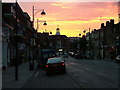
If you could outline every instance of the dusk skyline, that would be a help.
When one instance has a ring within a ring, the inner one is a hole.
[[[47,14],[43,16],[38,13],[36,14],[35,19],[35,30],[36,28],[36,22],[38,18],[40,21],[44,21],[43,20],[47,22],[47,26],[43,26],[42,23],[39,23],[39,28],[38,32],[45,32],[45,31],[49,32],[51,31],[54,36],[56,32],[56,29],[58,24],[60,29],[61,35],[74,36],[79,36],[79,32],[81,34],[83,34],[83,31],[86,30],[88,32],[89,27],[91,30],[95,29],[99,29],[101,24],[102,23],[106,23],[104,22],[111,20],[109,19],[114,19],[116,24],[118,21],[118,2],[18,2],[21,7],[25,13],[26,11],[30,16],[32,21],[32,6],[33,6],[38,9],[44,9],[46,13]]]

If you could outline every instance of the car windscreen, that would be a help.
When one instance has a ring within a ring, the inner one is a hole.
[[[49,53],[49,57],[55,57],[58,56],[54,53]]]
[[[57,63],[61,62],[61,58],[51,58],[53,59],[48,59],[48,63],[47,61],[48,64],[53,63]]]

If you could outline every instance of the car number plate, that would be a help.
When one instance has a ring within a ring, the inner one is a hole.
[[[53,64],[55,65],[51,65],[54,66],[59,66],[57,64]]]

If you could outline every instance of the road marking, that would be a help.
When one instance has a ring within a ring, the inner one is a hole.
[[[40,72],[36,72],[35,77],[37,77],[39,73]]]

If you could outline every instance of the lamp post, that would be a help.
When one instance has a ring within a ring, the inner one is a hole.
[[[15,39],[16,51],[16,57],[15,61],[16,59],[15,68],[15,80],[18,80],[18,43],[16,39],[18,38]],[[18,14],[17,9],[18,9],[17,4],[17,0],[16,0],[15,7],[16,15],[16,19],[15,17],[16,21],[15,29],[16,33],[15,31],[16,36],[18,33],[17,28],[18,30],[18,25],[17,27],[18,23],[17,20],[18,16],[17,18]]]
[[[79,55],[80,53],[80,48],[81,50],[80,46],[81,48],[80,44],[81,40],[80,42],[81,38],[80,39],[81,35],[79,32]]]
[[[44,22],[43,25],[47,25],[46,21],[39,21],[37,18],[37,31],[39,28],[39,22]]]
[[[46,12],[45,14],[44,9],[35,9],[33,5],[33,26],[34,28],[34,17],[37,13],[41,11],[41,15],[46,15]],[[37,10],[36,14],[34,11]]]
[[[46,12],[45,14],[44,9],[35,9],[33,5],[33,10],[32,8],[33,14],[33,29],[34,27],[34,17],[37,13],[41,11],[41,15],[46,15]],[[32,62],[33,66],[32,68],[33,68],[34,71],[34,48],[33,50],[33,62],[32,60],[33,64]],[[33,41],[33,46],[35,46],[35,38]],[[33,11],[37,10],[36,11],[36,12]]]
[[[83,31],[83,32],[85,36],[86,30]]]

